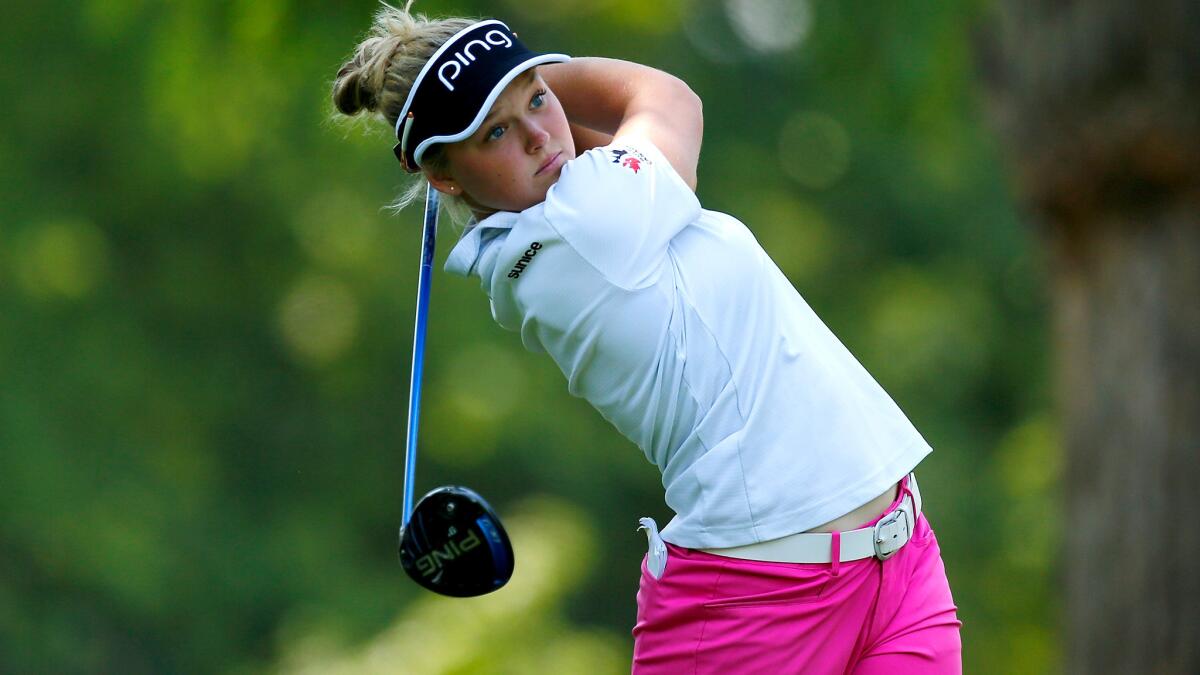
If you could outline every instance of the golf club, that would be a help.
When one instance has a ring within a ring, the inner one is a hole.
[[[461,597],[477,596],[499,589],[510,579],[514,567],[514,557],[511,544],[499,518],[482,497],[468,488],[457,486],[440,487],[428,493],[413,507],[420,398],[425,340],[438,213],[438,193],[430,184],[427,188],[411,372],[403,500],[402,522],[399,533],[399,553],[402,567],[412,579],[429,590],[448,596]]]

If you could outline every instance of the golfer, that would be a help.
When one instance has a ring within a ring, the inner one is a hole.
[[[959,624],[935,536],[925,518],[913,470],[931,449],[892,400],[823,324],[738,219],[703,208],[694,191],[703,129],[701,101],[680,79],[649,67],[616,60],[531,52],[507,25],[497,20],[432,19],[410,12],[411,2],[403,8],[383,6],[371,31],[338,73],[332,94],[339,112],[380,117],[395,132],[395,153],[403,169],[421,178],[400,205],[420,196],[426,181],[442,194],[445,207],[464,216],[465,232],[449,254],[447,270],[479,278],[496,322],[519,335],[528,350],[547,353],[564,373],[570,393],[586,399],[661,470],[666,502],[676,515],[660,532],[649,518],[641,520],[650,541],[637,598],[633,669],[636,673],[960,673]]]

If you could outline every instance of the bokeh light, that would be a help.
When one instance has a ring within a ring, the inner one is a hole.
[[[871,292],[867,338],[869,354],[863,355],[878,379],[915,391],[922,391],[924,400],[953,400],[982,367],[988,341],[994,327],[989,319],[986,299],[978,289],[965,282],[962,276],[939,276],[930,271],[899,265],[880,275]]]
[[[364,201],[362,193],[345,190],[335,190],[314,195],[297,209],[293,229],[304,251],[314,263],[331,269],[344,270],[362,270],[378,247],[382,220],[378,208],[373,208]]]
[[[65,219],[46,222],[28,228],[18,234],[12,252],[12,263],[20,286],[29,296],[40,299],[79,299],[91,293],[107,274],[109,253],[107,241],[102,231],[89,221],[78,219]]]
[[[851,154],[851,144],[848,132],[838,120],[827,114],[814,111],[802,111],[794,114],[784,123],[779,135],[778,148],[780,165],[787,175],[802,186],[814,189],[822,189],[830,187],[843,177],[849,166]]]
[[[735,33],[749,47],[757,53],[768,54],[789,51],[799,46],[808,35],[813,23],[813,12],[811,3],[807,0],[726,0],[725,7]]]
[[[1009,525],[1005,532],[1020,533],[1004,550],[1007,558],[1017,568],[1029,570],[1041,569],[1050,564],[1062,535],[1060,515],[1056,507],[1058,496],[1056,487],[1059,483],[1063,468],[1063,455],[1057,427],[1050,415],[1041,414],[1025,421],[1008,432],[997,447],[996,454],[997,471],[1007,496],[1005,517]]]
[[[300,279],[280,302],[278,310],[278,322],[280,333],[293,354],[303,362],[314,365],[329,363],[343,354],[353,343],[358,330],[359,308],[357,300],[347,285],[334,277],[311,274]]]
[[[728,13],[723,11],[721,4],[708,0],[693,0],[688,5],[682,27],[690,45],[694,49],[707,60],[714,63],[725,64],[737,61],[743,51],[735,47],[737,43],[729,22]]]
[[[132,23],[137,19],[143,3],[138,0],[88,0],[80,5],[79,10],[83,17],[82,25],[95,40],[111,40],[117,37],[127,30]]]
[[[428,443],[430,452],[456,466],[476,465],[492,455],[496,447],[497,438],[502,436],[501,424],[527,397],[527,377],[518,363],[525,355],[514,355],[511,351],[489,342],[476,342],[456,351],[449,366],[438,378],[435,394],[427,399],[433,404],[428,413],[431,425],[442,430],[434,443]]]
[[[750,205],[744,216],[744,220],[776,264],[802,291],[805,284],[812,282],[830,268],[835,254],[834,236],[826,214],[817,206],[785,191],[777,190],[765,190],[754,193],[748,201]]]

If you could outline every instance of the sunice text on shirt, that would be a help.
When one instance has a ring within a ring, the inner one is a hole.
[[[511,279],[517,279],[521,273],[532,260],[533,258],[542,247],[541,243],[536,241],[531,243],[529,247],[521,258],[516,263],[512,269],[506,276]]]

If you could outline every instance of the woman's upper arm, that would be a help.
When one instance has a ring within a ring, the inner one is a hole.
[[[695,189],[697,167],[703,132],[702,106],[699,98],[682,80],[662,71],[635,63],[604,58],[584,57],[566,63],[541,66],[539,71],[560,101],[569,120],[574,123],[618,137],[636,135],[654,143],[689,187]]]

